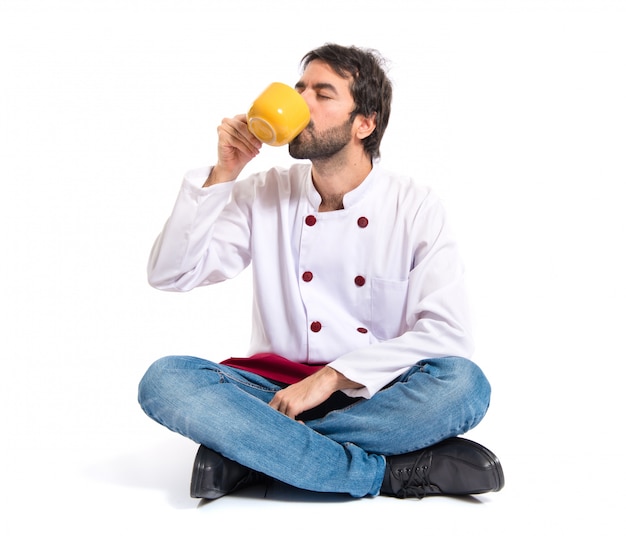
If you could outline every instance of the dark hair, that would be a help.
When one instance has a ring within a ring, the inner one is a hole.
[[[311,61],[318,60],[327,64],[340,76],[344,78],[351,78],[350,90],[355,103],[355,107],[351,114],[351,121],[360,114],[367,118],[375,114],[376,128],[363,142],[364,149],[372,159],[380,156],[380,144],[389,120],[392,96],[392,85],[384,69],[385,60],[376,50],[353,47],[346,47],[335,44],[326,44],[307,53],[302,60],[302,67],[306,68]]]

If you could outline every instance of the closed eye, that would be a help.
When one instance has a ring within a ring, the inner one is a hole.
[[[326,100],[331,99],[339,94],[335,86],[329,83],[317,83],[312,85],[312,89],[314,89],[317,93],[317,98],[322,100]],[[301,95],[306,90],[307,86],[302,80],[295,84],[295,88]]]

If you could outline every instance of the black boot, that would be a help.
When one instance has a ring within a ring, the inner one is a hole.
[[[195,498],[215,499],[243,488],[267,481],[268,477],[245,467],[237,463],[200,444],[194,463],[190,491],[191,496]]]
[[[455,437],[443,441],[430,447],[407,454],[387,457],[387,464],[380,494],[404,498],[411,496],[419,498],[431,495],[468,495],[499,491],[504,485],[504,476],[501,465],[497,457],[485,447],[469,440]]]

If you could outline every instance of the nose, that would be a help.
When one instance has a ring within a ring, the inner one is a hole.
[[[305,89],[300,90],[300,94],[303,98],[311,111],[314,103],[314,99],[315,91],[311,89],[303,88]]]
[[[309,112],[309,122],[307,127],[313,123],[314,109],[315,99],[311,95],[313,92],[305,90],[299,90],[300,95],[302,96],[308,108]]]

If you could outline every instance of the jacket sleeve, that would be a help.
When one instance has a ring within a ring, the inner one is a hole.
[[[196,287],[208,285],[232,278],[242,271],[250,263],[250,236],[249,215],[243,194],[237,203],[231,201],[233,190],[241,187],[240,183],[228,183],[202,188],[203,183],[210,172],[210,168],[202,168],[186,174],[171,214],[151,250],[148,266],[148,281],[154,288],[171,291],[188,291]]]
[[[392,336],[386,339],[343,355],[328,364],[350,379],[364,385],[362,389],[345,390],[348,395],[368,398],[423,359],[452,356],[471,358],[474,346],[470,323],[470,313],[464,281],[464,270],[456,242],[447,223],[444,210],[438,199],[431,195],[424,204],[413,228],[414,260],[406,282],[405,302],[398,301],[396,307],[401,308],[400,326]]]

